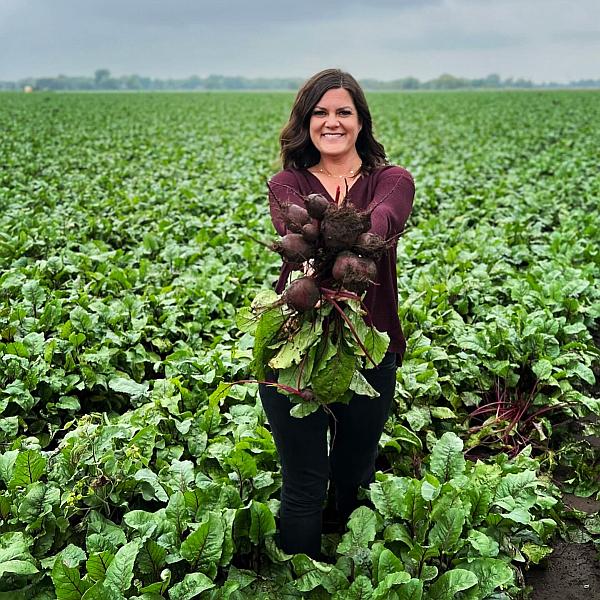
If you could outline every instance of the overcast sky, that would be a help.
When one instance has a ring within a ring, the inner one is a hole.
[[[277,77],[306,77],[325,67],[340,67],[360,78],[390,79],[413,76],[425,81],[444,73],[473,78],[495,73],[503,77],[562,82],[587,78],[600,79],[600,0],[371,0],[367,3],[356,0],[214,0],[0,0],[0,80],[15,80],[29,76],[92,75],[97,68],[108,68],[113,75],[137,74],[163,78],[183,78],[194,74],[202,77],[212,74]]]

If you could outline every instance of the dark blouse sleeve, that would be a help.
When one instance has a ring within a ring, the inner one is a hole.
[[[301,204],[301,196],[296,178],[291,171],[281,171],[274,176],[269,182],[268,187],[268,193],[271,218],[274,226],[278,234],[282,236],[286,234],[286,229],[282,214],[282,206],[289,203]]]
[[[384,239],[388,239],[402,232],[412,209],[415,190],[413,178],[407,170],[401,167],[391,167],[383,172],[379,177],[370,206],[376,205],[371,216],[372,227],[370,231],[379,235]]]

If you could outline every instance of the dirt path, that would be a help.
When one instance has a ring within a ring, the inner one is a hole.
[[[548,559],[548,564],[545,569],[539,568],[530,571],[526,576],[526,584],[533,587],[532,600],[600,600],[600,564],[593,543],[579,544],[565,542],[561,540],[554,547],[554,551]]]

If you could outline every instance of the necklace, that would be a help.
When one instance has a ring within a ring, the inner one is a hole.
[[[322,167],[317,167],[318,172],[331,177],[341,179],[349,178],[351,179],[355,177],[359,174],[362,165],[362,161],[359,166],[355,169],[349,169],[348,174],[336,175],[332,174],[326,169]]]

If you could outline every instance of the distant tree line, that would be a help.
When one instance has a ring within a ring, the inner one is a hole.
[[[56,77],[28,78],[12,82],[0,82],[0,90],[21,90],[28,87],[34,90],[54,90],[58,91],[73,90],[105,91],[109,90],[140,91],[178,90],[184,91],[219,90],[297,90],[304,80],[296,78],[249,78],[238,76],[211,75],[203,78],[194,75],[185,79],[161,79],[140,76],[136,74],[113,77],[108,69],[97,69],[93,77],[60,75]],[[574,81],[567,84],[550,82],[540,84],[522,78],[516,79],[511,78],[503,79],[497,74],[491,74],[484,78],[469,79],[443,74],[436,78],[426,81],[421,81],[413,76],[386,81],[371,79],[362,79],[361,84],[368,90],[432,90],[506,88],[600,88],[600,79],[590,79]]]

